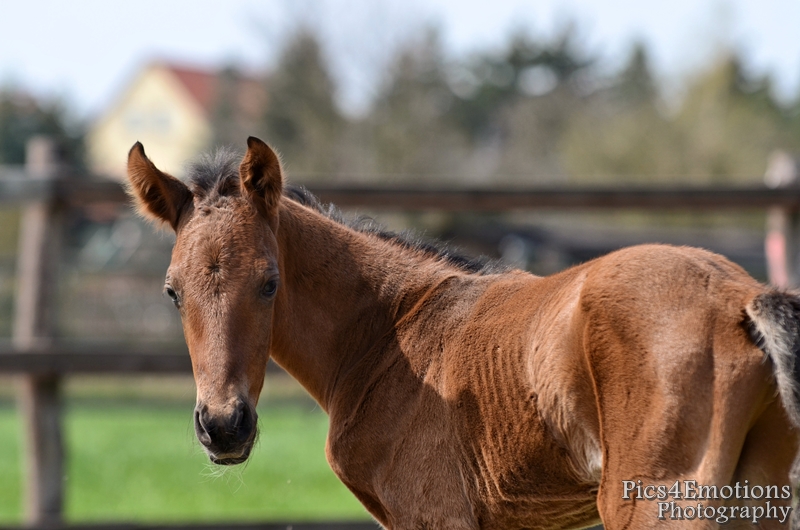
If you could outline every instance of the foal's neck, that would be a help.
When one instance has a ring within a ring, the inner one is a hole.
[[[280,252],[282,284],[281,293],[276,303],[271,353],[274,359],[301,383],[326,411],[335,390],[337,380],[355,363],[372,353],[377,343],[394,329],[396,323],[427,293],[446,278],[460,273],[445,264],[372,235],[356,231],[292,201],[283,199],[277,233]]]

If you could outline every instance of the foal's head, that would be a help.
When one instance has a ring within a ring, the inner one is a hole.
[[[130,150],[128,162],[130,189],[142,214],[172,228],[177,235],[164,289],[180,313],[197,386],[197,402],[193,417],[196,434],[212,462],[225,465],[241,463],[247,459],[256,437],[257,416],[255,408],[263,383],[269,352],[274,306],[280,292],[279,260],[277,239],[278,209],[282,193],[282,173],[278,157],[266,144],[255,138],[249,138],[247,152],[237,171],[229,162],[210,163],[196,167],[188,185],[160,171],[146,156],[140,142]]]

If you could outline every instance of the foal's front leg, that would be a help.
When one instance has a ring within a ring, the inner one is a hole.
[[[450,477],[442,476],[435,478],[430,476],[430,467],[426,472],[422,470],[414,476],[421,478],[393,476],[385,484],[385,488],[381,488],[380,498],[388,519],[387,530],[480,530],[481,527],[474,513],[473,507],[460,484],[460,475]]]

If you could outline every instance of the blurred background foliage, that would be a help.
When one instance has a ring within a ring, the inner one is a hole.
[[[80,122],[72,117],[65,102],[57,100],[40,100],[19,88],[7,87],[0,87],[0,165],[19,165],[25,163],[25,148],[28,141],[33,136],[44,135],[56,141],[62,160],[78,167],[84,167],[84,157],[83,140],[86,128],[86,124]]]
[[[311,25],[301,25],[284,40],[276,65],[262,77],[268,103],[256,127],[232,119],[233,106],[224,89],[242,75],[233,65],[220,71],[221,90],[212,117],[214,145],[240,145],[243,135],[258,134],[277,145],[295,181],[390,181],[525,185],[548,183],[738,183],[759,181],[771,150],[800,151],[800,100],[777,100],[769,78],[751,74],[736,51],[724,50],[683,82],[684,89],[678,94],[652,72],[647,46],[640,42],[631,43],[626,63],[615,72],[587,49],[576,26],[568,24],[553,37],[543,38],[523,29],[510,33],[500,49],[478,50],[462,58],[447,56],[437,27],[425,26],[403,38],[386,61],[371,100],[358,115],[347,114],[340,108],[335,76],[324,45]],[[69,163],[83,164],[83,136],[89,125],[73,118],[64,101],[39,101],[19,87],[0,87],[0,164],[22,164],[26,139],[44,133],[57,139]]]
[[[217,93],[209,113],[212,133],[206,149],[222,146],[241,146],[246,135],[260,135],[280,150],[291,182],[311,184],[338,184],[515,187],[598,185],[740,185],[761,183],[769,154],[777,149],[800,154],[800,98],[777,98],[769,77],[752,74],[739,52],[725,48],[679,83],[655,75],[646,44],[633,41],[616,69],[588,48],[578,26],[569,22],[548,37],[521,28],[507,34],[503,45],[458,56],[447,54],[439,28],[425,24],[396,38],[384,49],[370,98],[358,111],[345,111],[331,53],[315,25],[300,22],[281,39],[273,66],[256,76],[231,64],[217,71]],[[725,253],[763,280],[763,214],[655,214],[651,212],[468,214],[365,212],[376,215],[392,229],[410,229],[453,241],[466,252],[501,256],[518,266],[544,275],[622,246],[644,241],[691,243]],[[61,286],[61,330],[63,337],[181,342],[180,321],[158,295],[172,240],[170,235],[153,232],[126,209],[99,208],[70,219]],[[21,165],[27,140],[42,133],[55,139],[66,163],[86,169],[85,143],[93,122],[79,119],[66,101],[38,99],[19,86],[0,86],[0,165]],[[0,318],[0,336],[10,334],[17,224],[15,211],[4,209],[0,238]],[[243,80],[256,81],[265,102],[255,115],[243,116],[237,97]]]
[[[692,74],[681,94],[672,93],[651,70],[648,48],[640,42],[631,44],[626,63],[615,73],[583,47],[576,27],[569,25],[548,41],[524,31],[511,33],[503,49],[479,51],[465,57],[447,57],[437,29],[425,27],[401,43],[386,65],[373,99],[362,116],[348,116],[337,106],[336,89],[321,42],[308,27],[301,28],[286,43],[276,67],[265,77],[269,103],[259,132],[278,146],[293,177],[302,180],[350,181],[366,179],[385,181],[503,185],[637,183],[759,183],[769,154],[774,149],[800,152],[800,101],[779,101],[771,89],[770,78],[751,75],[735,51],[720,51],[716,59]]]

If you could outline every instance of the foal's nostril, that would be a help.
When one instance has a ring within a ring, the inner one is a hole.
[[[208,449],[217,453],[226,453],[238,451],[254,438],[257,418],[255,411],[245,400],[237,400],[235,407],[228,415],[213,416],[206,405],[198,405],[194,412],[195,431],[199,442]]]
[[[194,414],[195,429],[197,437],[201,444],[208,447],[212,444],[212,440],[206,425],[209,423],[205,413],[205,407],[204,406],[202,411],[196,407]]]
[[[255,417],[255,413],[250,406],[243,402],[241,402],[237,408],[235,420],[233,423],[233,432],[239,442],[244,442],[252,437],[256,422]]]
[[[237,406],[231,419],[231,433],[238,433],[240,428],[244,421],[247,412],[247,408],[244,402],[240,402]]]

